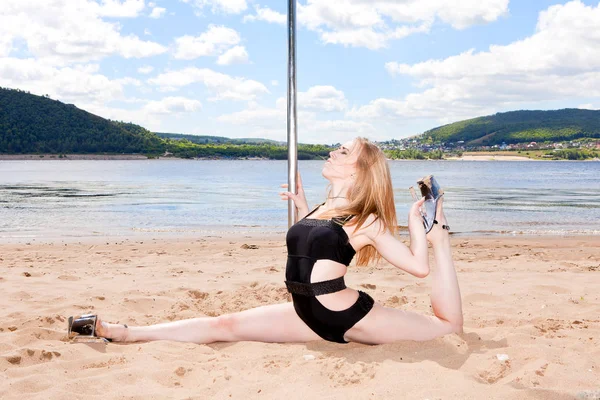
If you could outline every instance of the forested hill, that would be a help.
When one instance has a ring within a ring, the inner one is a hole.
[[[131,153],[157,154],[165,151],[165,143],[159,137],[138,125],[111,121],[59,101],[18,90],[0,88],[0,153],[16,154],[35,153]]]
[[[161,138],[177,140],[187,140],[193,143],[202,144],[250,144],[259,145],[263,144],[284,145],[287,143],[273,141],[275,140],[256,138],[230,138],[218,136],[199,135],[195,135],[175,133],[154,132]]]
[[[583,138],[600,138],[600,111],[577,109],[563,109],[554,111],[518,111],[508,112],[466,120],[446,125],[425,132],[419,137],[428,140],[429,136],[434,143],[444,143],[464,141],[466,145],[476,146],[480,145],[513,144],[524,142],[532,142],[565,141]]]
[[[286,144],[264,139],[232,139],[214,136],[201,136],[161,133],[161,137],[136,124],[108,120],[79,109],[73,105],[63,103],[44,96],[37,96],[24,91],[0,88],[0,154],[94,154],[98,153],[121,154],[131,154],[136,153],[154,157],[165,154],[185,158],[254,158],[287,159],[287,149]],[[308,145],[298,144],[298,159],[317,159],[327,157],[331,147],[322,145]]]

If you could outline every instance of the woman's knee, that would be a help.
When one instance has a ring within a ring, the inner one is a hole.
[[[213,318],[211,322],[212,331],[214,332],[214,341],[232,341],[237,340],[238,327],[239,323],[238,318],[235,314],[224,314]]]
[[[452,333],[456,333],[459,334],[463,333],[463,321],[461,320],[459,321],[457,321],[451,324],[452,328]]]

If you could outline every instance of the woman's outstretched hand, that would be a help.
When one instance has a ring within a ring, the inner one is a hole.
[[[287,191],[281,192],[280,195],[281,199],[286,201],[290,199],[293,201],[298,211],[299,215],[306,215],[308,212],[308,205],[304,191],[300,174],[298,172],[297,179],[297,194]],[[282,184],[281,187],[286,189],[288,188],[288,184]]]
[[[438,201],[437,205],[436,214],[436,221],[439,221],[433,227],[427,235],[427,238],[430,243],[435,246],[449,240],[449,231],[441,227],[444,225],[448,225],[443,209],[443,196]]]

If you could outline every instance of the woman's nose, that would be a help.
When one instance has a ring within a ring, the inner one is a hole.
[[[333,157],[334,155],[334,151],[330,151],[332,152],[329,152],[330,157]]]

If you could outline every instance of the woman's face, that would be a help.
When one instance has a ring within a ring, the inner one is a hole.
[[[330,152],[330,156],[327,160],[323,168],[322,173],[324,177],[330,180],[335,179],[351,179],[356,172],[356,167],[359,151],[358,145],[353,141],[349,141],[335,150]]]

